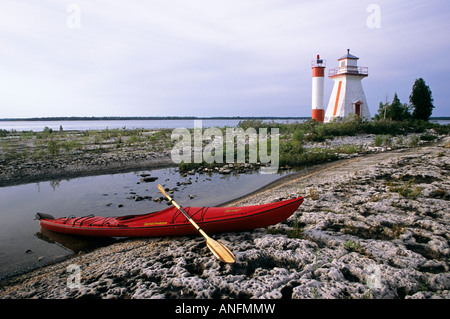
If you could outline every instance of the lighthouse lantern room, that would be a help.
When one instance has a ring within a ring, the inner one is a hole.
[[[343,119],[352,115],[369,120],[371,119],[370,113],[362,85],[361,80],[368,76],[368,67],[358,67],[357,62],[359,58],[351,54],[349,48],[346,55],[338,59],[339,67],[329,70],[329,78],[334,79],[334,85],[325,115],[324,120],[325,122],[329,122],[334,119]]]

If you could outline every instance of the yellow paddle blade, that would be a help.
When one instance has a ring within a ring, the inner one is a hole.
[[[227,263],[235,263],[236,259],[232,252],[227,248],[225,246],[209,237],[208,237],[207,241],[207,245],[216,258],[217,258],[221,261]]]
[[[158,188],[162,194],[164,194],[169,200],[187,219],[200,233],[206,240],[207,245],[216,258],[223,262],[228,263],[235,263],[236,260],[235,257],[230,250],[229,250],[223,245],[209,237],[192,219],[171,197],[167,194],[162,186],[158,184]]]

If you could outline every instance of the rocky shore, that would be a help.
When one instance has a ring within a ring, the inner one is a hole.
[[[169,130],[113,130],[93,131],[47,132],[30,134],[26,132],[16,133],[0,138],[0,187],[29,183],[96,175],[120,173],[172,166],[176,166],[171,158],[172,143]],[[336,156],[332,159],[343,159],[373,153],[383,152],[395,149],[414,147],[428,142],[427,138],[435,139],[439,138],[439,134],[432,129],[423,133],[415,134],[411,133],[396,137],[384,136],[372,134],[359,134],[355,136],[348,136],[338,137],[320,142],[302,142],[303,147],[309,152],[318,153],[329,151]],[[261,168],[261,163],[252,163],[232,164],[224,163],[206,167],[198,166],[186,169],[180,165],[180,169],[187,175],[193,175],[200,172],[225,174],[236,173],[246,173]],[[290,166],[284,165],[280,169],[288,169]],[[287,135],[283,137],[291,140],[292,136]]]
[[[65,179],[86,176],[117,173],[133,171],[144,169],[166,167],[175,165],[171,159],[170,151],[162,151],[156,152],[139,149],[132,147],[124,147],[119,150],[113,150],[96,154],[82,152],[71,154],[70,157],[65,156],[51,157],[44,158],[36,161],[31,159],[27,161],[18,160],[9,162],[8,164],[0,165],[0,187],[26,183],[45,181],[59,179]]]
[[[0,298],[286,298],[450,298],[449,248],[450,238],[450,173],[450,153],[448,136],[435,145],[401,149],[342,160],[305,171],[257,193],[229,204],[234,205],[260,204],[291,197],[304,196],[305,200],[296,213],[283,223],[271,227],[250,232],[220,234],[212,236],[226,245],[236,255],[236,264],[223,264],[212,257],[202,237],[161,238],[126,240],[17,277],[1,284]]]

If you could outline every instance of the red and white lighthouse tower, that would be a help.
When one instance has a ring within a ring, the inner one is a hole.
[[[326,61],[322,59],[321,60],[318,54],[316,60],[313,60],[311,64],[312,68],[312,118],[320,122],[324,122],[324,76],[326,65]]]

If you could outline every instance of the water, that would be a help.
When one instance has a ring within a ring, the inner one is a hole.
[[[450,121],[449,119],[441,120],[436,120],[430,119],[430,122],[439,124],[440,125],[450,125]]]
[[[173,197],[180,205],[191,206],[216,206],[256,190],[288,173],[272,174],[261,174],[257,172],[246,174],[227,175],[211,174],[199,174],[182,177],[175,167],[144,172],[159,178],[156,182],[148,183],[140,182],[142,172],[96,176],[57,181],[36,183],[0,188],[0,279],[68,257],[79,251],[91,249],[95,246],[107,244],[111,241],[91,240],[72,236],[52,234],[41,229],[38,221],[34,219],[36,212],[49,213],[56,217],[73,215],[82,216],[93,214],[100,216],[121,216],[131,214],[138,214],[161,210],[167,207],[166,200],[159,204],[151,200],[136,201],[130,197],[135,195],[158,197],[162,196],[157,189],[158,183],[170,188],[177,187],[175,183],[191,180],[192,184],[179,186],[179,190],[174,193]],[[192,200],[189,195],[195,195]]]
[[[194,128],[194,120],[98,120],[100,121],[95,120],[91,121],[0,121],[0,129],[21,131],[42,131],[46,127],[56,130],[60,130],[60,126],[62,126],[64,130],[96,130],[125,128],[130,129],[151,129],[166,128],[170,129],[181,128]],[[218,126],[219,127],[223,127],[227,126],[232,127],[236,126],[241,120],[235,119],[204,119],[201,126],[205,128]],[[282,123],[298,121],[295,119],[291,119],[289,120],[274,120],[277,122],[284,122]],[[304,121],[306,119],[297,119],[300,121]]]
[[[194,128],[194,120],[97,120],[90,121],[0,121],[0,129],[21,131],[33,131],[37,132],[42,131],[46,127],[59,131],[61,125],[64,130],[102,130],[107,128],[112,129],[119,129],[123,128],[132,129],[151,129],[166,128],[170,129],[179,128]],[[236,126],[241,120],[235,119],[204,119],[202,122],[202,127],[205,128],[218,126],[219,127],[223,127],[227,126],[232,127]],[[302,122],[306,120],[305,118],[300,118],[298,119],[274,119],[275,122],[283,123]],[[450,120],[435,120],[431,119],[430,121],[442,125],[446,125],[450,124]],[[272,120],[264,120],[268,121]]]

